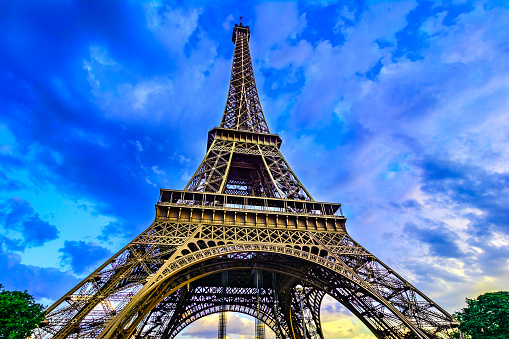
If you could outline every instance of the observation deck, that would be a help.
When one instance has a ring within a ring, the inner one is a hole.
[[[201,223],[236,226],[278,228],[289,229],[346,232],[345,225],[346,220],[341,209],[341,204],[322,202],[261,197],[232,195],[216,193],[161,189],[160,198],[156,206],[157,220],[163,220],[175,222]]]
[[[207,151],[215,139],[219,140],[239,142],[252,143],[263,145],[277,146],[278,150],[282,143],[282,139],[276,134],[272,134],[232,129],[223,128],[219,127],[215,127],[208,131]]]

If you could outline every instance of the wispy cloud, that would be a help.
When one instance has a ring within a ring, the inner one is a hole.
[[[151,224],[159,186],[181,189],[204,157],[207,131],[218,124],[225,106],[232,56],[231,28],[241,14],[252,29],[251,47],[258,89],[269,127],[283,138],[282,153],[315,199],[341,202],[348,218],[347,228],[354,238],[451,312],[463,306],[463,299],[485,291],[504,288],[508,277],[509,210],[504,199],[508,194],[509,138],[509,43],[507,39],[509,9],[501,3],[463,1],[442,3],[413,1],[270,3],[228,2],[224,7],[208,2],[179,4],[97,2],[95,7],[83,4],[26,2],[22,6],[12,1],[0,25],[5,33],[0,39],[4,48],[0,65],[0,197],[2,204],[1,264],[9,269],[2,279],[9,288],[27,289],[39,298],[56,298],[77,281],[76,274],[83,274]],[[362,338],[367,332],[350,316],[334,306],[326,330],[333,337],[347,334],[331,330],[340,325]],[[85,216],[97,221],[97,234],[78,240],[73,227]],[[33,249],[46,251],[47,267],[33,266]],[[214,320],[210,320],[207,334],[195,326],[188,336],[217,336]],[[248,334],[247,324],[235,317],[239,336]],[[54,218],[34,204],[44,199]],[[90,253],[90,261],[80,259],[83,253]],[[67,203],[51,205],[53,198]]]

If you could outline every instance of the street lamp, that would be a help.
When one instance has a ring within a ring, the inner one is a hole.
[[[298,284],[295,288],[297,293],[299,297],[300,308],[302,317],[303,338],[304,339],[306,339],[306,332],[305,319],[304,312],[302,304],[303,291],[304,289],[302,285]]]

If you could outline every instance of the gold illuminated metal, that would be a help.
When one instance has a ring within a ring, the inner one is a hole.
[[[340,302],[362,321],[377,338],[401,338],[410,332],[417,338],[448,338],[458,323],[452,316],[354,240],[348,234],[340,204],[314,201],[280,153],[281,138],[270,132],[264,117],[256,88],[249,48],[250,28],[241,24],[235,26],[232,38],[235,48],[227,103],[220,126],[209,131],[206,155],[184,190],[161,189],[153,224],[49,308],[44,324],[33,334],[38,338],[152,338],[171,339],[192,322],[213,313],[220,313],[219,337],[226,337],[226,311],[246,313],[258,319],[257,338],[264,338],[264,324],[274,331],[278,339],[302,339],[304,331],[307,338],[323,338],[320,316],[320,304],[326,293]],[[296,285],[302,286],[297,295]]]

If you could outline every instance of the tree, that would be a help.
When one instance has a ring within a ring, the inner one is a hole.
[[[34,298],[28,292],[12,291],[7,291],[3,289],[3,285],[0,284],[0,339],[24,339],[30,336],[30,332],[40,324],[44,319],[44,306],[35,302]]]
[[[454,314],[456,318],[460,321],[459,329],[466,334],[475,339],[485,339],[509,338],[509,292],[505,291],[501,291],[482,294],[475,299],[466,299],[467,307]]]
[[[417,339],[418,337],[410,331],[404,333],[402,337],[400,338],[405,339]],[[440,338],[436,335],[429,333],[425,331],[424,332],[429,338],[433,339],[437,339]]]

